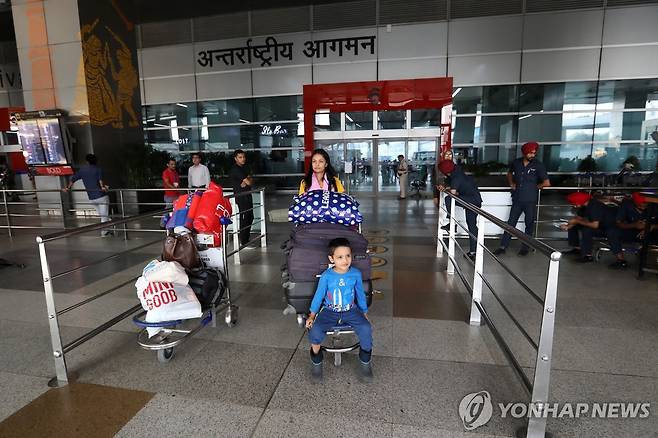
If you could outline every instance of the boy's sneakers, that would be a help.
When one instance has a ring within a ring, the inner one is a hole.
[[[360,348],[359,353],[359,361],[360,377],[363,383],[371,383],[373,379],[373,375],[371,365],[371,351],[366,351]]]
[[[493,252],[493,254],[497,256],[502,255],[504,255],[506,251],[506,248],[500,247]]]
[[[313,353],[312,349],[310,350],[311,362],[311,375],[314,382],[318,382],[322,380],[323,374],[322,366],[323,356],[323,351],[321,348],[317,355]]]

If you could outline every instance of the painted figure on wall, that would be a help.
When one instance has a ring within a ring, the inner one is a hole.
[[[123,128],[123,110],[127,113],[129,119],[128,123],[130,127],[137,127],[139,123],[133,105],[134,93],[139,84],[136,70],[132,62],[132,54],[130,50],[126,45],[110,28],[106,26],[107,30],[121,47],[116,51],[116,55],[119,65],[119,70],[117,71],[114,64],[110,58],[111,74],[117,84],[117,88],[116,101],[118,105],[119,119],[119,127]]]
[[[113,90],[106,76],[110,58],[109,45],[101,41],[93,32],[99,21],[97,18],[91,25],[84,25],[81,29],[81,33],[85,70],[85,75],[88,97],[90,122],[94,125],[102,125],[112,124],[113,127],[118,127],[119,117],[119,113]]]

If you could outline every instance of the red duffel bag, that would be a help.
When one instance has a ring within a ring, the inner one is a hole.
[[[221,246],[222,225],[220,219],[224,217],[230,220],[232,209],[229,200],[223,197],[223,190],[221,186],[211,181],[208,189],[204,192],[198,205],[193,223],[193,226],[197,233],[210,235],[214,235],[214,247]]]

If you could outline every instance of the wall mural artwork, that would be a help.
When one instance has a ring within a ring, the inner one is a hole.
[[[138,75],[133,60],[133,54],[122,38],[107,25],[100,28],[100,19],[98,18],[90,24],[86,24],[81,27],[81,33],[85,70],[85,75],[88,97],[90,121],[95,126],[109,126],[122,129],[126,123],[129,127],[137,127],[139,123],[134,104],[135,96],[139,86]]]

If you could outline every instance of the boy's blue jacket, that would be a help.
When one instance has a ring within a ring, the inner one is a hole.
[[[366,297],[363,287],[361,271],[351,266],[347,273],[343,274],[336,273],[332,268],[327,269],[321,276],[313,299],[310,308],[311,312],[317,313],[324,301],[324,306],[328,307],[335,311],[345,311],[352,307],[355,303],[364,314],[368,311]]]

